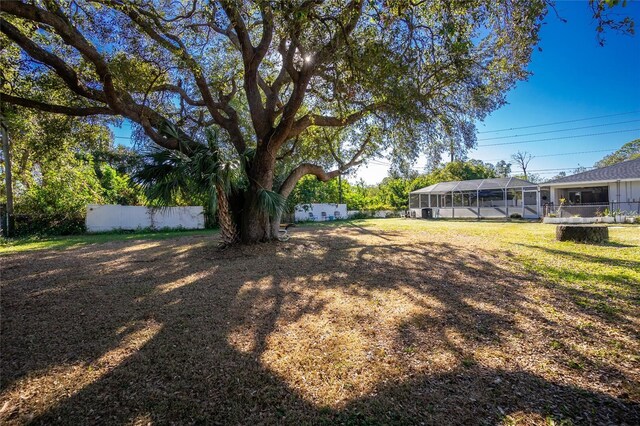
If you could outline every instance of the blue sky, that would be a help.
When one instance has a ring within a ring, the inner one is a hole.
[[[547,179],[564,169],[568,172],[579,166],[592,166],[596,161],[629,141],[640,137],[640,35],[630,36],[607,31],[605,47],[601,47],[596,38],[595,25],[588,2],[584,1],[557,1],[557,13],[568,22],[562,22],[551,10],[541,31],[540,51],[534,51],[529,69],[533,74],[527,81],[520,82],[507,96],[508,104],[493,113],[482,123],[478,123],[478,148],[471,151],[468,157],[494,163],[502,159],[509,161],[511,155],[519,150],[530,152],[535,157],[529,165],[529,170]],[[383,164],[370,164],[357,170],[349,180],[363,179],[368,184],[378,183],[387,175],[388,167]],[[632,16],[640,27],[640,3],[632,2],[624,8],[618,8],[620,14]],[[130,128],[125,125],[115,131],[117,137],[130,138]],[[549,140],[518,144],[514,142],[548,139]],[[600,151],[579,154],[557,155],[585,151]],[[426,161],[420,160],[416,168],[424,167]],[[115,139],[119,143],[128,143],[128,139]],[[485,146],[497,143],[508,143],[508,145]],[[549,126],[544,124],[565,122]],[[497,132],[493,130],[514,129]],[[538,126],[524,129],[516,128]]]
[[[559,172],[553,169],[569,168],[568,172],[579,165],[590,167],[609,152],[562,155],[557,154],[590,151],[616,150],[626,142],[640,137],[640,130],[617,133],[610,132],[640,128],[640,34],[632,37],[612,32],[606,33],[606,46],[600,47],[596,38],[595,25],[587,1],[557,1],[558,14],[568,22],[561,22],[552,11],[547,15],[546,22],[541,31],[541,52],[535,50],[529,68],[533,75],[526,81],[520,82],[507,96],[508,104],[493,113],[482,123],[478,123],[478,148],[469,152],[469,157],[494,163],[501,159],[509,161],[511,155],[519,150],[527,151],[536,156],[529,165],[529,170],[544,170],[536,173],[548,178]],[[357,171],[356,177],[371,183],[379,182],[386,174],[387,166],[372,164]],[[621,14],[631,15],[640,26],[640,4],[635,2],[619,10]],[[498,132],[491,131],[567,121],[580,120],[575,122]],[[480,145],[526,141],[539,139],[554,139],[532,143],[489,146]],[[514,135],[548,132],[528,136],[514,137]],[[420,160],[417,167],[425,166],[425,160]],[[596,133],[600,135],[565,138]],[[486,139],[509,136],[502,139]]]

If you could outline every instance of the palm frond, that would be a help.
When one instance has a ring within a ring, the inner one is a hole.
[[[146,158],[146,162],[138,171],[135,176],[135,180],[140,183],[146,194],[149,199],[161,205],[169,205],[175,202],[178,197],[191,186],[190,158],[181,152],[166,150],[155,150],[147,154]]]
[[[281,195],[279,193],[261,188],[257,191],[258,199],[258,208],[262,211],[266,212],[272,217],[280,214],[283,210],[286,204],[286,199]]]
[[[247,148],[241,156],[241,166],[246,170],[247,170],[249,165],[254,158],[256,153],[256,152],[255,148]]]

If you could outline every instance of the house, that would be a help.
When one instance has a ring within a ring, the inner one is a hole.
[[[595,169],[553,180],[541,185],[541,194],[549,194],[545,204],[545,214],[554,213],[567,217],[571,216],[592,217],[602,215],[607,208],[611,212],[615,211],[634,212],[640,215],[640,159],[630,160],[609,166]]]
[[[525,218],[539,218],[541,213],[541,201],[538,186],[532,182],[511,177],[500,178],[445,182],[439,183],[411,192],[409,198],[409,209],[412,217],[454,218],[506,218],[516,213]]]

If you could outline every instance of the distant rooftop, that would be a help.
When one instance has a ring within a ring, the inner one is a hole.
[[[537,189],[537,184],[521,179],[510,177],[505,178],[479,179],[474,180],[456,181],[442,182],[411,192],[413,194],[444,194],[452,192],[485,190],[496,189],[514,188],[515,189],[526,188]]]
[[[607,182],[619,180],[640,179],[640,158],[637,159],[629,160],[609,166],[595,169],[556,179],[543,184],[577,183],[584,182],[595,182],[600,181]]]

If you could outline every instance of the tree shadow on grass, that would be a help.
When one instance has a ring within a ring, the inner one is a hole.
[[[640,261],[616,258],[608,254],[596,255],[557,249],[537,245],[516,243],[516,245],[551,255],[555,258],[573,260],[580,263],[576,264],[564,262],[568,266],[558,265],[545,265],[543,273],[532,271],[538,281],[544,282],[545,277],[552,279],[554,283],[548,283],[549,286],[562,286],[565,294],[571,296],[576,304],[583,308],[595,313],[603,319],[622,327],[626,327],[629,332],[637,329],[636,321],[621,314],[620,305],[637,306],[640,301],[640,290],[636,278],[636,271],[640,270]],[[612,268],[601,268],[609,266]]]
[[[611,266],[618,266],[636,270],[640,270],[640,260],[617,259],[612,257],[611,252],[598,256],[588,254],[556,249],[549,247],[531,244],[515,243],[516,245],[526,247],[531,249],[540,250],[553,255],[566,257],[570,257],[578,261],[582,262],[600,264]],[[632,248],[638,246],[626,245],[617,243],[605,243],[598,246],[611,246],[615,244],[615,247],[626,248]]]
[[[570,418],[579,423],[637,423],[640,418],[638,403],[585,387],[582,373],[553,381],[525,368],[527,363],[519,360],[536,345],[563,339],[563,324],[540,314],[527,290],[527,279],[497,264],[493,253],[433,240],[430,244],[404,243],[401,235],[386,233],[380,239],[358,228],[301,234],[289,243],[260,245],[215,252],[213,242],[195,238],[129,243],[112,243],[60,253],[21,254],[8,258],[2,285],[2,399],[9,403],[0,415],[8,423],[65,424],[89,423],[104,424],[139,423],[290,424],[495,423],[508,416]],[[627,381],[631,387],[638,384],[613,365],[598,365],[602,383]],[[590,364],[568,342],[561,350],[564,358]],[[490,352],[507,352],[504,362],[492,362]],[[538,336],[527,336],[526,324],[536,325]],[[553,363],[558,353],[541,356],[541,361]],[[587,337],[597,339],[599,328],[592,329]]]

